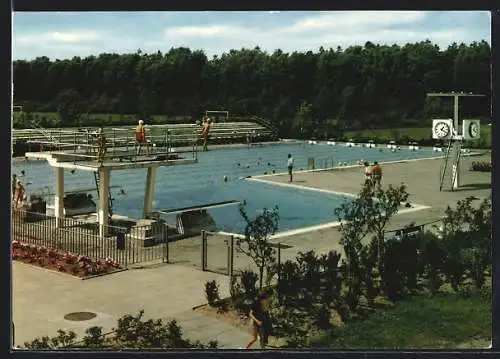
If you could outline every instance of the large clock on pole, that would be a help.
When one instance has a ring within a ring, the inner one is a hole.
[[[440,140],[449,139],[453,136],[453,120],[451,119],[433,119],[432,128],[432,138]]]
[[[462,123],[462,132],[464,140],[476,140],[480,138],[480,120],[475,119],[473,120],[470,119],[466,120],[464,119]]]

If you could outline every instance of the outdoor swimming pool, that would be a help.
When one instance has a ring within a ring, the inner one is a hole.
[[[336,221],[333,210],[347,198],[342,196],[248,181],[240,178],[275,172],[286,172],[287,153],[291,153],[294,157],[296,170],[307,169],[307,161],[309,157],[314,157],[320,161],[324,159],[328,164],[342,162],[353,164],[360,159],[379,162],[434,157],[441,155],[429,149],[413,151],[404,148],[395,152],[386,149],[370,148],[349,148],[339,145],[335,146],[319,144],[313,145],[295,143],[234,148],[221,148],[199,153],[199,164],[171,167],[161,167],[157,170],[155,195],[153,205],[153,210],[161,210],[198,205],[229,200],[244,200],[250,217],[254,217],[263,207],[271,208],[278,205],[280,217],[279,232]],[[111,189],[114,199],[114,213],[139,219],[142,215],[146,173],[145,169],[131,170],[115,171],[111,173],[111,185],[120,187]],[[19,176],[26,185],[28,194],[42,190],[53,193],[55,189],[53,169],[44,161],[13,161],[11,171]],[[244,223],[238,212],[238,206],[228,206],[208,210],[221,230],[234,233],[243,233]],[[72,174],[68,171],[65,176],[65,190],[96,187],[92,172],[77,171]],[[21,169],[25,171],[26,176],[20,176]],[[228,176],[228,182],[224,183],[223,176]],[[125,195],[120,194],[121,187],[125,191]]]

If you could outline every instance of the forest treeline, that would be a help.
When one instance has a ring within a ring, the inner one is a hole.
[[[341,130],[413,126],[428,124],[432,117],[443,116],[452,117],[452,101],[426,97],[427,92],[465,91],[486,94],[484,99],[473,98],[462,100],[461,105],[464,116],[490,117],[491,47],[486,41],[469,44],[453,44],[443,50],[429,41],[399,45],[375,45],[369,42],[363,46],[288,53],[278,50],[268,53],[258,48],[235,50],[209,59],[203,51],[184,48],[173,48],[165,53],[151,53],[111,54],[51,61],[45,56],[30,61],[18,60],[13,63],[16,105],[22,105],[25,112],[59,112],[61,125],[77,125],[82,119],[82,114],[97,113],[135,114],[142,117],[154,115],[177,116],[200,116],[207,110],[225,110],[238,115],[257,115],[268,119],[284,132],[290,134],[300,132],[310,133],[327,127]]]

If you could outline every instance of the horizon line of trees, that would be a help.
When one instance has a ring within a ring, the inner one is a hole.
[[[462,116],[489,117],[491,85],[491,46],[485,41],[462,44],[453,43],[444,50],[428,40],[404,45],[378,45],[368,42],[363,46],[288,53],[278,50],[268,53],[259,48],[234,50],[209,59],[204,52],[183,47],[171,48],[168,52],[117,54],[106,53],[95,56],[52,61],[45,57],[39,57],[30,61],[20,60],[13,61],[14,101],[26,112],[59,112],[61,125],[76,125],[85,113],[104,113],[135,114],[144,118],[154,115],[177,116],[199,116],[206,110],[224,110],[241,115],[257,115],[268,119],[285,134],[306,133],[333,129],[337,131],[427,125],[433,117],[451,117],[453,112],[452,99],[428,98],[425,93],[459,91],[486,94],[484,98],[463,98],[460,104]]]

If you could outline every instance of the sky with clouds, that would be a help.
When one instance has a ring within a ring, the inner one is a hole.
[[[489,12],[479,11],[472,12],[446,11],[343,12],[339,11],[316,12],[266,11],[256,12],[149,12],[23,13],[14,13],[13,18],[13,59],[31,59],[42,55],[52,59],[94,55],[105,52],[121,53],[134,52],[140,49],[144,52],[168,51],[172,47],[184,46],[193,49],[203,49],[208,56],[225,52],[231,49],[252,48],[256,46],[271,52],[278,48],[286,52],[316,50],[321,46],[325,48],[363,44],[367,42],[386,44],[416,42],[428,39],[444,48],[454,42],[469,42],[485,40],[491,43],[491,22]]]

